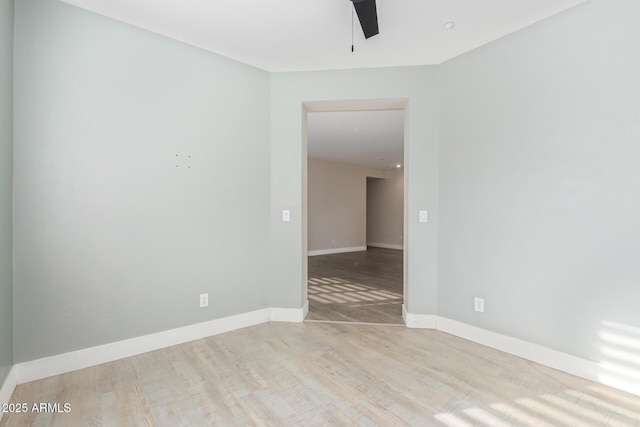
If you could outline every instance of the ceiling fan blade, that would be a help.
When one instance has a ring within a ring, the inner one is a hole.
[[[378,34],[379,33],[377,13],[376,3],[375,0],[352,0],[354,7],[359,19],[365,38],[367,39]]]

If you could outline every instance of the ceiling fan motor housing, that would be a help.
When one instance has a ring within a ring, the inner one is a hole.
[[[361,25],[365,38],[367,39],[378,34],[379,32],[376,3],[375,0],[351,0],[352,2]]]

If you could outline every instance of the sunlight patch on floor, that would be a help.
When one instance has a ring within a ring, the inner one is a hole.
[[[479,408],[470,408],[463,411],[463,412],[478,422],[478,426],[479,424],[495,427],[512,427],[512,425],[506,422],[484,410]]]
[[[567,390],[566,393],[581,400],[589,402],[595,406],[605,411],[614,412],[621,416],[640,422],[640,413],[632,411],[620,406],[612,404],[597,397],[577,390]],[[600,393],[601,387],[589,387],[592,392]],[[613,398],[615,393],[610,390],[607,390],[606,397]]]
[[[568,412],[570,411],[578,414],[586,418],[596,421],[600,423],[605,423],[602,425],[610,425],[610,417],[605,416],[599,412],[582,407],[576,410],[576,404],[569,401],[561,397],[553,395],[544,395],[540,397],[549,403],[554,405]]]
[[[551,419],[555,422],[561,423],[565,425],[576,426],[586,425],[583,420],[575,417],[572,413],[568,413],[560,409],[553,408],[552,406],[530,398],[516,400],[516,403],[535,413],[545,416]]]
[[[515,423],[538,427],[572,426],[590,426],[599,425],[611,427],[628,427],[637,426],[640,421],[640,413],[606,402],[599,398],[582,391],[568,389],[558,394],[546,394],[533,398],[526,398],[518,399],[511,404],[502,402],[491,404],[490,409],[496,412],[493,414],[483,408],[471,407],[455,413],[442,413],[434,416],[437,420],[451,427],[472,425],[477,426],[506,427]],[[624,393],[609,389],[610,394],[624,395]],[[471,423],[460,417],[474,419]],[[585,407],[584,402],[589,403],[592,408]],[[596,386],[588,390],[596,392]],[[637,406],[637,400],[629,402]],[[601,387],[598,392],[605,391]]]
[[[473,424],[464,420],[456,415],[449,413],[445,413],[443,414],[438,414],[434,416],[437,420],[450,427],[478,427],[477,424]]]
[[[489,406],[511,418],[523,423],[527,425],[534,425],[537,427],[555,427],[554,425],[545,421],[540,418],[506,403],[496,403]]]
[[[335,277],[329,278],[324,277],[322,278],[310,278],[308,282],[310,286],[308,288],[308,298],[319,303],[335,303],[339,304],[344,303],[359,303],[382,302],[397,302],[402,300],[402,295],[397,293],[384,290],[380,290],[376,288],[346,281]]]

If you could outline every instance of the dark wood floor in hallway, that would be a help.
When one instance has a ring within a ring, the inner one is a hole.
[[[336,321],[391,324],[402,324],[403,278],[403,251],[399,250],[369,247],[366,251],[314,256],[308,258],[308,296],[310,308],[306,320],[325,321]]]

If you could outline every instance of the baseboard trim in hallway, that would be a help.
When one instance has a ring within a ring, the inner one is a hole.
[[[403,250],[404,248],[402,244],[389,244],[385,243],[367,242],[367,247],[373,247],[390,249],[399,250]]]
[[[334,254],[354,252],[365,251],[367,250],[367,246],[359,246],[355,247],[348,247],[328,249],[318,250],[314,250],[308,251],[307,256],[314,256]]]

